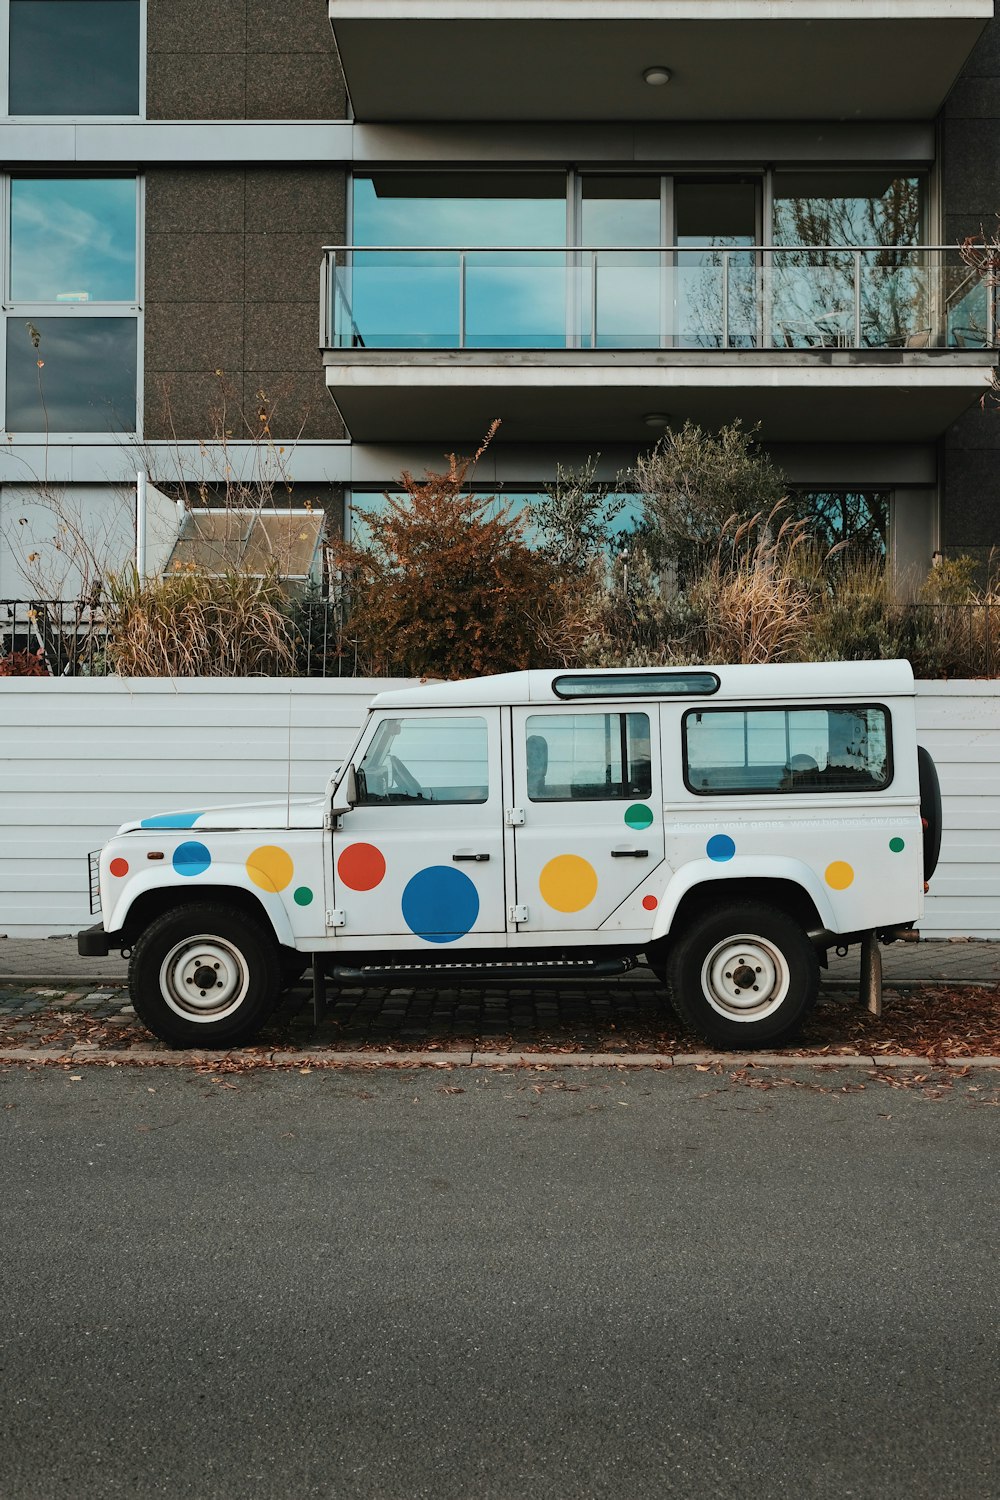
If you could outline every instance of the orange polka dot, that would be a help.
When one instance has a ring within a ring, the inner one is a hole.
[[[652,895],[646,895],[642,900],[642,905],[645,910],[652,911],[656,909],[658,905],[658,901],[656,897]]]
[[[123,877],[129,872],[129,863],[123,858],[117,857],[110,861],[109,870],[112,875],[118,877]]]

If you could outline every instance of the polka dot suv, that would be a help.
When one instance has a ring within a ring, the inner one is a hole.
[[[318,797],[150,813],[122,827],[100,854],[96,880],[102,921],[79,935],[80,952],[95,956],[117,948],[130,953],[130,988],[137,1013],[156,1034],[176,1043],[228,1046],[250,1039],[266,1022],[286,985],[312,965],[319,1016],[325,975],[345,969],[452,984],[457,976],[609,975],[646,963],[681,1019],[707,1041],[728,1047],[776,1046],[793,1037],[809,1015],[825,948],[861,945],[867,1003],[878,1005],[877,944],[913,935],[941,844],[941,800],[933,761],[916,743],[913,678],[905,661],[523,673],[382,692],[373,699],[353,749]]]

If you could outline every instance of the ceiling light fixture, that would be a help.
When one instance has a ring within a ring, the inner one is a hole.
[[[661,65],[656,65],[646,69],[643,74],[644,81],[649,85],[654,86],[663,86],[671,80],[671,70]]]
[[[664,429],[669,425],[670,419],[669,414],[660,412],[645,413],[642,419],[645,425],[651,428],[658,429]]]

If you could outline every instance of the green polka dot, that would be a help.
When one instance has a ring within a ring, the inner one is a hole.
[[[654,816],[652,811],[649,807],[642,804],[634,804],[625,811],[624,820],[627,826],[634,830],[643,830],[652,824]]]
[[[905,847],[905,841],[900,837],[895,837],[890,840],[889,845],[890,850],[895,853],[899,853],[903,851]]]
[[[307,906],[312,903],[314,896],[312,890],[305,886],[301,886],[294,891],[294,900],[297,905],[302,906]]]

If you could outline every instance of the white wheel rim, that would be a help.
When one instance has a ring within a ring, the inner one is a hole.
[[[159,978],[161,996],[170,1009],[185,1020],[201,1023],[215,1022],[227,1018],[239,1009],[246,995],[250,980],[250,971],[245,957],[235,945],[214,935],[198,935],[183,939],[169,951],[161,964]]]
[[[780,1007],[788,994],[790,979],[788,963],[780,948],[759,935],[739,934],[727,938],[709,951],[702,966],[701,978],[703,993],[711,1008],[724,1018],[740,1022],[756,1022],[770,1015]]]

